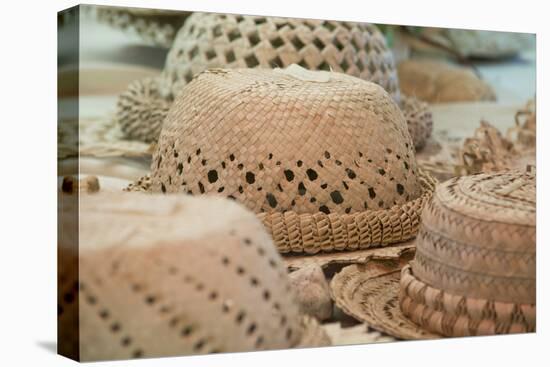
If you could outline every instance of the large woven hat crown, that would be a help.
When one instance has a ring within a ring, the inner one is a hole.
[[[265,229],[256,217],[235,203],[224,199],[181,197],[166,198],[159,196],[130,193],[125,195],[95,195],[84,198],[80,204],[80,331],[81,359],[86,360],[108,359],[286,348],[316,342],[312,340],[306,341],[308,331],[298,310],[283,263]],[[78,304],[61,301],[60,322],[64,322]],[[60,293],[75,292],[69,278],[61,287]]]
[[[382,228],[394,220],[393,231],[374,229],[382,237],[354,239],[366,243],[388,243],[413,235],[417,221],[409,219],[425,199],[423,181],[417,168],[413,147],[403,115],[388,93],[376,84],[338,73],[308,71],[296,66],[286,70],[239,69],[235,70],[210,70],[201,74],[182,90],[167,117],[152,164],[151,181],[153,192],[187,192],[192,194],[215,193],[234,198],[257,213],[264,213],[263,221],[269,223],[281,213],[334,215],[332,221],[341,215],[357,215],[365,212],[406,207],[405,213],[384,214]],[[367,218],[349,218],[363,222]],[[364,223],[360,227],[370,226]]]

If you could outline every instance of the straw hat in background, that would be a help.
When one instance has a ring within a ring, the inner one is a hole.
[[[414,145],[421,149],[432,130],[432,117],[427,105],[412,97],[401,96],[393,56],[382,33],[372,24],[282,18],[201,13],[193,13],[187,20],[177,36],[167,57],[165,68],[160,77],[135,81],[119,98],[117,119],[128,138],[151,142],[158,138],[166,114],[176,94],[199,73],[209,68],[283,68],[296,63],[307,69],[339,72],[358,77],[381,85],[402,108],[413,137]]]
[[[166,48],[170,48],[178,31],[192,12],[158,9],[137,8],[102,6],[95,6],[95,15],[98,20],[111,26],[138,35],[147,44]]]

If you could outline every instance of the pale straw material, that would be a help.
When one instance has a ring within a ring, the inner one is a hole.
[[[193,13],[179,32],[167,57],[165,68],[160,78],[151,80],[138,81],[126,92],[120,96],[118,120],[124,131],[129,130],[133,132],[129,137],[148,141],[157,140],[159,132],[157,118],[153,120],[152,127],[147,127],[149,120],[142,117],[148,114],[142,111],[156,107],[156,94],[148,95],[149,90],[158,91],[159,95],[170,103],[174,96],[199,73],[209,68],[284,68],[294,63],[310,70],[320,70],[340,72],[379,84],[400,104],[400,96],[397,74],[392,53],[387,46],[383,34],[373,24],[317,20],[199,13]],[[413,132],[417,126],[431,120],[431,115],[424,104],[412,99],[402,107]],[[419,138],[418,147],[423,146],[424,135],[413,133],[413,139]],[[421,130],[432,131],[428,126]],[[157,113],[162,114],[164,110],[160,108]]]
[[[131,8],[104,6],[96,6],[96,15],[98,20],[120,30],[133,33],[141,37],[146,44],[168,48],[171,46],[178,31],[183,24],[185,20],[191,13],[184,11],[176,11],[156,9],[135,8]]]
[[[402,295],[400,302],[403,312],[418,324],[435,332],[450,336],[486,335],[535,331],[536,305],[536,228],[535,177],[532,173],[507,171],[493,174],[482,174],[453,179],[437,187],[433,201],[423,211],[421,229],[416,241],[417,253],[410,267],[403,270],[401,282]]]
[[[389,95],[378,85],[339,73],[311,72],[296,66],[285,70],[238,69],[234,70],[216,69],[201,73],[180,93],[167,118],[152,163],[152,171],[147,186],[152,192],[202,194],[217,194],[235,199],[257,213],[271,234],[279,251],[315,253],[322,251],[353,250],[405,241],[415,236],[418,228],[420,211],[432,192],[435,181],[417,169],[414,150],[402,113]]]
[[[75,307],[80,307],[80,358],[85,361],[245,351],[328,345],[329,340],[316,322],[301,315],[282,260],[267,233],[256,217],[236,203],[220,198],[194,198],[183,195],[170,197],[129,193],[122,195],[97,194],[81,197],[79,225],[80,277],[76,287],[63,289],[67,294],[60,294],[59,314],[61,330]],[[63,256],[70,256],[70,252],[62,240],[60,250]],[[62,210],[71,211],[70,207],[64,206]],[[64,217],[68,222],[74,217]]]
[[[365,264],[358,264],[347,266],[334,276],[331,282],[331,293],[336,305],[349,315],[356,319],[366,323],[369,327],[399,339],[428,339],[439,338],[439,335],[426,331],[404,316],[399,307],[399,283],[401,269],[411,257],[409,256],[400,260],[388,261],[375,260]]]
[[[335,301],[344,311],[378,329],[399,338],[416,339],[444,336],[468,336],[534,332],[536,327],[535,246],[535,177],[531,172],[508,172],[483,174],[452,179],[438,186],[431,202],[423,211],[421,229],[415,241],[417,248],[414,260],[401,269],[396,265],[380,270],[376,263],[348,266],[333,278],[331,288]]]

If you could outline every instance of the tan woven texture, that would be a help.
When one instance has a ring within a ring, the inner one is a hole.
[[[401,268],[410,260],[412,256],[405,256],[400,259],[391,261],[373,260],[365,264],[356,264],[347,266],[334,276],[330,284],[332,296],[337,306],[347,314],[358,320],[366,323],[369,327],[399,339],[429,339],[441,337],[439,335],[426,331],[403,315],[399,307],[399,285]]]
[[[502,173],[476,175],[453,179],[437,187],[433,199],[423,212],[421,228],[416,240],[417,252],[411,268],[403,272],[401,307],[404,313],[423,326],[438,333],[455,336],[535,331],[535,288],[536,240],[535,176],[531,173],[506,171]]]
[[[397,73],[391,51],[387,46],[383,34],[372,24],[254,16],[229,15],[205,13],[193,13],[179,32],[167,57],[165,68],[160,78],[153,81],[163,98],[170,99],[175,95],[199,73],[209,68],[284,68],[292,64],[297,64],[309,70],[330,70],[358,77],[379,84],[392,95],[396,102],[400,102]],[[133,89],[122,94],[119,109],[122,110],[118,119],[122,126],[143,126],[143,131],[140,135],[145,135],[147,141],[156,140],[157,136],[152,129],[146,127],[148,120],[140,117],[143,110],[152,107],[146,104],[135,112],[128,112],[127,108],[137,108],[122,102],[126,99],[135,99],[135,85]],[[404,106],[407,117],[411,117],[411,125],[417,125],[425,121],[416,117],[423,114],[425,106],[409,103]],[[150,81],[143,81],[144,86],[137,89],[151,89]],[[143,139],[139,135],[136,139]]]
[[[230,15],[206,13],[193,13],[178,34],[173,46],[168,55],[163,76],[164,95],[175,94],[181,86],[189,83],[194,76],[208,68],[276,68],[283,68],[292,64],[297,64],[307,69],[316,70],[335,71],[362,78],[379,84],[398,101],[399,97],[397,74],[391,52],[387,47],[384,37],[375,25],[359,23],[253,16]]]
[[[254,215],[235,203],[221,198],[194,198],[183,195],[168,197],[130,193],[123,195],[94,194],[80,199],[80,350],[82,360],[95,360],[244,351],[327,345],[328,339],[314,320],[303,319],[299,312],[282,259],[262,225]]]
[[[156,80],[149,78],[132,82],[128,87],[125,93],[121,94],[118,100],[117,107],[117,121],[124,122],[119,124],[122,132],[126,138],[138,140],[150,143],[157,140],[161,130],[163,122],[171,106],[172,102],[172,98],[164,98],[160,94]]]
[[[214,69],[201,73],[179,95],[165,122],[152,163],[150,187],[153,192],[203,194],[218,194],[235,199],[258,214],[273,236],[279,251],[315,253],[321,251],[356,249],[404,241],[415,236],[423,203],[430,197],[434,181],[417,170],[413,145],[402,114],[392,98],[379,85],[338,73],[308,71],[297,66],[286,70],[239,69],[235,70]]]
[[[96,6],[96,15],[98,20],[111,26],[125,31],[134,33],[141,37],[145,43],[155,46],[159,46],[169,48],[173,42],[177,32],[183,24],[185,20],[191,13],[183,11],[174,11],[157,9],[129,8],[102,6]]]
[[[398,72],[401,91],[406,94],[415,96],[425,101],[432,103],[438,103],[468,101],[493,101],[497,99],[495,93],[489,84],[482,80],[470,69],[445,62],[437,61],[430,59],[412,59],[401,62],[398,66]]]
[[[476,129],[473,136],[465,139],[462,147],[459,152],[457,171],[463,174],[487,173],[513,169],[524,170],[529,167],[536,165],[536,106],[534,100],[529,100],[525,107],[517,111],[515,115],[515,126],[508,129],[504,135],[495,127],[485,121],[481,121],[480,127]]]
[[[400,105],[407,123],[408,129],[415,147],[417,150],[421,150],[425,146],[428,139],[431,135],[433,130],[433,119],[431,111],[427,103],[421,101],[415,98],[402,95]]]

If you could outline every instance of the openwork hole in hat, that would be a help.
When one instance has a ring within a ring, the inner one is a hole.
[[[434,187],[433,180],[419,171],[416,165],[413,145],[402,114],[396,104],[384,90],[375,84],[337,73],[313,72],[296,67],[277,71],[254,69],[230,70],[214,69],[201,74],[180,93],[166,119],[153,160],[150,184],[151,191],[164,193],[183,192],[191,194],[218,194],[237,200],[258,214],[272,234],[280,252],[310,252],[352,249],[403,241],[413,237],[417,230],[420,210]]]
[[[265,230],[255,216],[236,204],[223,199],[179,197],[170,198],[135,193],[126,195],[93,195],[81,200],[80,269],[79,299],[81,356],[83,360],[113,359],[289,348],[297,346],[326,345],[326,335],[314,330],[318,325],[301,317],[282,261]]]

